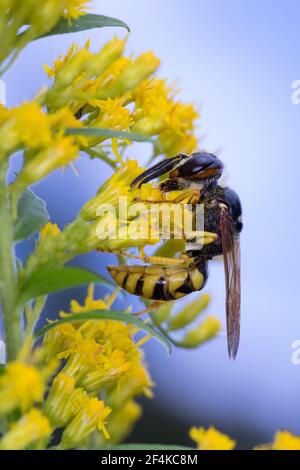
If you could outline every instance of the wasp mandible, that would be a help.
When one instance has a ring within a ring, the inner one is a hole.
[[[218,181],[223,171],[223,165],[219,158],[209,153],[197,152],[190,155],[180,154],[172,158],[165,159],[150,168],[137,177],[131,184],[132,188],[139,188],[144,184],[166,174],[169,176],[159,184],[159,188],[164,194],[173,191],[188,191],[192,189],[193,197],[190,201],[194,204],[204,204],[204,230],[216,235],[215,240],[208,244],[204,244],[201,249],[187,248],[185,253],[188,260],[185,265],[178,264],[178,260],[168,260],[165,266],[144,266],[136,265],[108,266],[108,270],[117,284],[130,293],[154,300],[165,301],[177,299],[196,291],[200,291],[205,285],[208,275],[207,267],[208,261],[216,256],[223,255],[225,275],[227,334],[229,356],[235,358],[238,351],[240,331],[240,252],[239,235],[242,229],[242,212],[240,200],[237,194],[229,188],[218,185]]]

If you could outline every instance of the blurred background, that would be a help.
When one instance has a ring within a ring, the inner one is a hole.
[[[196,350],[175,350],[169,358],[158,343],[151,341],[146,346],[146,359],[156,386],[154,399],[145,403],[144,415],[130,438],[131,442],[158,442],[190,445],[188,430],[191,425],[213,425],[237,440],[240,448],[248,448],[258,443],[271,441],[276,429],[288,429],[300,435],[300,365],[293,365],[291,343],[300,337],[299,284],[299,201],[300,105],[292,104],[292,82],[300,78],[300,31],[299,26],[300,4],[298,0],[164,0],[95,0],[93,4],[93,12],[116,17],[128,23],[131,29],[126,51],[138,53],[152,49],[161,60],[160,75],[178,83],[182,99],[195,102],[201,113],[199,133],[201,148],[218,154],[225,164],[225,180],[240,196],[243,204],[244,228],[242,235],[242,325],[240,350],[236,362],[230,361],[227,356],[225,330],[225,301],[223,265],[219,262],[210,262],[210,276],[205,290],[214,296],[207,312],[219,316],[224,324],[224,332],[219,338]],[[75,41],[82,46],[88,37],[92,37],[92,48],[96,50],[114,35],[125,37],[125,30],[111,28],[36,41],[28,47],[5,77],[8,107],[32,97],[47,81],[42,65],[51,63]],[[79,209],[97,190],[111,172],[103,163],[82,157],[78,164],[80,179],[69,169],[64,176],[58,171],[34,189],[46,201],[53,221],[62,226],[73,219]],[[49,298],[45,317],[55,316],[61,308],[67,309],[71,297],[83,298],[86,290],[79,289]],[[104,273],[106,264],[112,261],[110,256],[93,254],[76,259],[76,263]],[[149,152],[146,144],[137,144],[127,156],[144,161]],[[24,259],[32,248],[32,240],[18,246],[18,255]],[[125,301],[139,308],[137,299],[128,295]]]

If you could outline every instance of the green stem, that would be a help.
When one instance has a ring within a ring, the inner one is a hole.
[[[19,310],[15,307],[14,303],[16,291],[16,277],[13,252],[13,232],[9,199],[6,183],[6,177],[7,163],[1,163],[0,170],[0,259],[0,294],[3,318],[6,342],[6,346],[7,360],[11,360],[15,359],[20,348],[22,340],[21,332],[20,315]]]

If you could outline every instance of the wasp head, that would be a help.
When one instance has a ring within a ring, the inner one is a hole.
[[[203,152],[196,152],[189,157],[179,163],[169,174],[169,179],[178,178],[183,178],[183,179],[201,183],[207,185],[211,183],[216,182],[220,177],[222,173],[223,169],[223,163],[214,155],[209,153]]]
[[[176,180],[180,179],[189,182],[198,182],[205,186],[207,186],[219,179],[222,173],[223,168],[223,164],[217,157],[212,154],[201,152],[197,152],[190,155],[180,154],[174,157],[166,159],[151,167],[136,178],[131,184],[132,187],[136,186],[138,187],[150,181],[167,173],[169,173],[169,180]]]

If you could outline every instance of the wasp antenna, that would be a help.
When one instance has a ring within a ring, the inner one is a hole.
[[[164,160],[151,167],[136,178],[131,182],[131,187],[138,185],[138,187],[156,178],[157,177],[161,176],[170,171],[183,159],[189,158],[188,156],[183,154],[178,155]]]

